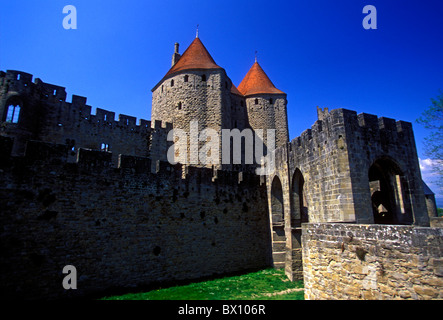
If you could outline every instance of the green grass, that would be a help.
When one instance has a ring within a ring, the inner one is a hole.
[[[302,281],[291,282],[286,277],[283,270],[269,269],[251,273],[243,275],[228,277],[185,285],[155,290],[143,293],[132,293],[119,296],[106,297],[102,300],[303,300],[304,298]]]

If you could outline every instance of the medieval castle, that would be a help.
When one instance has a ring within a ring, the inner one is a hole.
[[[298,137],[289,142],[286,93],[277,89],[256,61],[237,88],[197,37],[183,54],[179,54],[179,44],[175,44],[171,68],[152,90],[152,121],[121,115],[115,121],[115,113],[97,108],[95,115],[84,97],[73,95],[71,102],[67,102],[65,88],[46,83],[25,72],[8,70],[0,73],[0,254],[1,294],[3,298],[34,299],[60,299],[93,295],[114,288],[133,288],[144,285],[193,279],[270,266],[284,268],[290,279],[304,279],[306,299],[443,299],[443,223],[436,213],[435,201],[421,178],[413,131],[410,123],[342,109],[318,109],[318,120]],[[173,142],[168,139],[168,133],[175,128],[189,131],[191,121],[198,121],[199,129],[211,128],[218,132],[224,129],[275,130],[275,169],[272,174],[259,176],[247,165],[210,166],[168,162],[167,153]],[[63,269],[67,265],[75,266],[79,274],[77,290],[66,290],[62,287]]]

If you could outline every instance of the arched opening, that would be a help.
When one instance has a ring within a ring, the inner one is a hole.
[[[370,168],[368,174],[371,196],[371,200],[374,218],[374,223],[379,224],[410,224],[413,222],[410,204],[408,183],[400,167],[392,160],[388,158],[381,158],[374,162]]]
[[[271,192],[271,200],[272,220],[272,224],[275,226],[283,226],[284,224],[284,213],[283,198],[283,194],[282,185],[279,178],[275,176],[272,183]]]
[[[13,123],[18,123],[20,111],[20,106],[18,105],[9,105],[8,107],[6,119],[6,122]]]
[[[291,225],[294,227],[304,222],[309,222],[307,207],[305,205],[306,202],[304,198],[304,179],[302,174],[300,170],[296,169],[295,173],[294,173],[292,181],[291,194],[292,201],[291,212]]]
[[[22,102],[20,98],[16,97],[12,97],[7,101],[4,115],[3,116],[3,121],[16,124],[19,122],[20,114],[22,107]]]
[[[273,266],[276,268],[284,268],[286,259],[286,236],[285,231],[283,191],[281,182],[279,178],[275,176],[272,183],[271,188],[271,210],[272,218],[272,238]]]

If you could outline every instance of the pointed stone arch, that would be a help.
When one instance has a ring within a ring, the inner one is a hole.
[[[271,189],[271,197],[272,223],[275,227],[275,225],[279,225],[284,226],[284,212],[283,191],[282,184],[280,178],[277,176],[275,176],[272,182]]]
[[[2,117],[2,121],[9,123],[13,123],[17,124],[19,121],[21,109],[23,108],[23,103],[20,97],[18,96],[13,96],[8,99],[5,105],[4,112],[4,113]]]
[[[291,227],[299,226],[302,222],[309,222],[308,212],[306,202],[304,191],[304,185],[305,183],[303,175],[298,167],[294,173],[292,177],[291,190]]]
[[[371,196],[371,200],[375,224],[413,224],[413,219],[411,209],[408,181],[403,171],[395,160],[389,157],[380,157],[370,166],[368,174]]]
[[[285,268],[286,252],[286,245],[285,222],[284,215],[285,217],[283,189],[281,179],[277,175],[272,179],[271,190],[271,210],[272,232],[272,254],[273,266],[276,268]]]

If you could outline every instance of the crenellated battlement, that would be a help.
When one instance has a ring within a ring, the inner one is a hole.
[[[79,104],[77,101],[76,106],[80,108],[81,115],[84,120],[94,124],[112,128],[126,129],[132,132],[142,132],[156,130],[164,130],[166,133],[173,129],[173,124],[171,123],[157,120],[153,122],[140,118],[137,125],[137,118],[129,115],[121,114],[118,115],[118,120],[115,120],[115,112],[99,108],[96,109],[96,114],[91,114],[91,107],[86,105],[85,103]]]
[[[113,161],[117,165],[117,154],[126,154],[145,157],[147,156],[154,157],[158,160],[165,160],[169,144],[166,139],[168,132],[174,127],[171,123],[156,121],[152,122],[144,119],[138,119],[130,115],[120,114],[117,119],[115,112],[99,108],[93,114],[91,106],[87,104],[87,98],[72,94],[72,102],[66,102],[66,91],[64,87],[46,83],[37,78],[33,82],[33,75],[21,71],[9,70],[5,72],[0,72],[0,121],[2,125],[1,135],[14,138],[14,144],[13,151],[16,156],[24,153],[26,142],[30,140],[42,141],[59,144],[69,144],[74,149],[85,148],[95,150],[113,151]],[[7,119],[10,106],[18,106],[16,121],[11,121]]]
[[[82,119],[114,127],[127,128],[132,131],[138,131],[137,128],[151,128],[151,122],[141,118],[137,126],[137,118],[123,114],[118,115],[118,120],[115,120],[115,112],[97,108],[95,115],[91,113],[91,106],[87,105],[87,98],[76,95],[72,95],[72,102],[65,101],[67,96],[65,87],[55,85],[43,82],[40,78],[36,78],[33,83],[33,75],[25,72],[14,70],[7,70],[6,72],[0,71],[0,91],[6,100],[12,96],[32,95],[41,99],[41,103],[57,103],[58,111],[60,113],[59,118],[63,119],[72,120],[72,116],[68,113],[78,113]],[[173,124],[159,121],[152,125],[152,129],[162,129],[171,130]],[[60,106],[59,102],[63,102]]]
[[[113,161],[113,153],[81,148],[73,152],[68,144],[57,144],[39,141],[28,141],[26,147],[24,155],[19,157],[11,157],[13,139],[0,136],[0,167],[4,168],[9,167],[13,167],[17,164],[38,170],[40,167],[51,168],[60,173],[66,170],[80,170],[84,173],[93,174],[101,174],[105,175],[110,174],[123,173],[138,175],[157,175],[166,181],[170,179],[180,180],[188,180],[198,184],[215,184],[229,185],[246,184],[250,186],[256,185],[260,186],[260,177],[253,173],[240,171],[231,171],[215,170],[211,168],[206,168],[189,166],[178,164],[173,165],[166,161],[157,160],[146,157],[142,157],[120,154],[118,156],[118,161],[116,165]]]
[[[396,172],[390,183],[395,185],[396,190],[414,190],[415,194],[405,192],[396,199],[404,199],[408,197],[417,197],[413,200],[415,220],[424,225],[427,225],[421,190],[423,184],[419,174],[419,165],[411,123],[364,113],[358,114],[354,111],[343,109],[326,110],[318,109],[319,119],[308,129],[285,146],[276,150],[276,172],[279,177],[289,176],[298,181],[302,180],[309,191],[306,195],[306,210],[311,213],[310,220],[320,222],[343,221],[358,221],[362,223],[371,223],[375,220],[371,204],[370,181],[379,181],[382,176],[375,171],[384,165],[389,172]],[[397,211],[403,210],[401,215],[395,216],[400,223],[411,223],[412,212],[405,215],[411,203],[406,201]],[[298,171],[303,179],[294,174]],[[289,167],[289,174],[284,172]]]
[[[330,111],[325,107],[325,111],[318,109],[319,120],[314,123],[311,128],[304,131],[300,136],[293,139],[290,143],[290,148],[306,147],[314,143],[322,142],[325,143],[332,137],[333,139],[344,138],[349,134],[359,138],[366,137],[370,134],[375,140],[383,144],[395,144],[402,143],[407,140],[413,139],[412,125],[410,122],[400,121],[384,117],[380,117],[365,113],[357,114],[357,112],[345,109],[335,109]]]
[[[69,145],[29,141],[24,156],[11,157],[12,139],[0,136],[0,201],[2,233],[2,274],[3,296],[32,299],[42,298],[61,299],[86,296],[117,287],[147,286],[161,282],[194,279],[243,270],[263,268],[270,265],[269,256],[270,248],[269,221],[266,203],[266,187],[258,183],[259,177],[243,174],[243,179],[239,179],[239,173],[217,172],[209,168],[184,167],[149,158],[120,155],[117,167],[112,160],[112,153],[80,148],[73,154]],[[68,263],[82,272],[78,280],[78,290],[66,290],[56,280],[62,269]],[[39,271],[38,278],[29,271],[37,267]],[[12,272],[7,266],[16,266]],[[98,277],[97,270],[104,270]],[[154,171],[150,163],[155,162]]]
[[[43,82],[41,79],[37,78],[33,81],[33,75],[22,71],[12,70],[7,70],[6,72],[0,71],[0,85],[2,88],[1,92],[4,94],[10,93],[11,94],[21,94],[25,93],[27,94],[32,93],[38,95],[41,99],[45,99],[51,101],[61,101],[65,102],[67,97],[66,91],[64,87]]]

